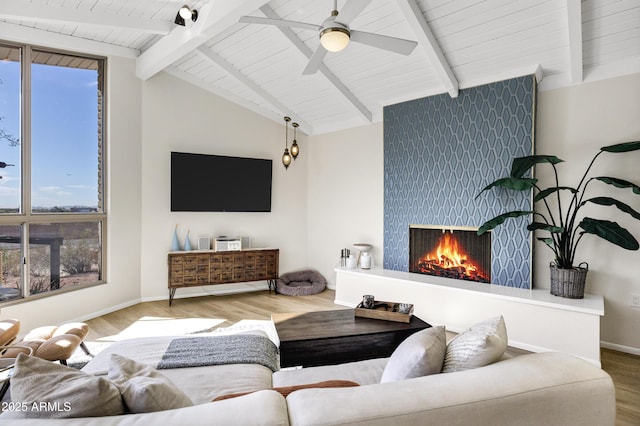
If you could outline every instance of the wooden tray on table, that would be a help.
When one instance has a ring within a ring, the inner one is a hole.
[[[396,302],[374,301],[374,308],[363,308],[361,302],[355,309],[355,316],[376,319],[391,321],[408,323],[411,321],[411,317],[413,313],[413,307],[412,303],[408,313],[403,313],[398,311],[399,303]]]

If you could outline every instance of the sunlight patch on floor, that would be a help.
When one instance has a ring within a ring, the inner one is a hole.
[[[226,321],[226,319],[196,318],[167,318],[159,317],[145,316],[140,318],[124,329],[120,333],[98,339],[100,341],[117,341],[140,337],[167,336],[191,334],[208,332]]]

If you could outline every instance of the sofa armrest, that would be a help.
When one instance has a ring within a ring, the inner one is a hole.
[[[291,425],[309,425],[320,421],[326,425],[339,424],[396,425],[434,424],[461,425],[477,424],[496,425],[535,425],[546,424],[581,425],[588,424],[615,425],[615,393],[612,380],[604,371],[585,361],[570,355],[558,353],[540,353],[524,355],[472,370],[427,376],[403,381],[340,389],[311,389],[294,392],[287,399]]]
[[[244,396],[226,400],[177,409],[140,414],[132,414],[117,416],[103,417],[44,420],[40,419],[22,420],[19,425],[40,424],[67,426],[72,425],[92,426],[111,425],[118,424],[119,426],[136,425],[190,425],[205,424],[214,426],[243,425],[253,425],[276,426],[289,424],[285,399],[280,393],[270,390],[263,390]],[[0,423],[7,419],[16,418],[9,412],[5,412],[0,418]]]

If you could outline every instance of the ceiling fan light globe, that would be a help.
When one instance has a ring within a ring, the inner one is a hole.
[[[348,30],[343,28],[326,28],[321,31],[320,36],[320,41],[322,45],[327,51],[332,52],[338,52],[344,49],[348,45],[350,38],[350,34]]]

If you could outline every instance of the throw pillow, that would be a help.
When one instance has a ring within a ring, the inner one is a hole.
[[[123,399],[130,412],[135,413],[142,413],[172,409],[192,406],[193,403],[188,396],[166,377],[150,366],[142,364],[117,354],[111,354],[108,378],[113,381],[120,391]]]
[[[380,383],[397,381],[439,373],[441,371],[446,348],[446,336],[445,327],[441,326],[427,328],[413,334],[404,340],[396,349],[392,354],[383,372]]]
[[[447,346],[442,372],[446,373],[476,368],[490,364],[499,360],[506,349],[508,340],[506,328],[503,316],[499,316],[488,319],[473,326],[467,330],[459,334],[451,340]]]
[[[13,402],[20,403],[23,410],[13,413],[12,417],[31,418],[60,418],[83,417],[97,417],[124,414],[123,402],[117,387],[104,377],[97,377],[75,369],[36,357],[19,354],[16,360],[15,366],[11,380],[11,398]]]
[[[270,389],[281,393],[286,398],[291,393],[297,390],[313,388],[325,388],[348,387],[360,386],[357,382],[342,380],[329,380],[316,383],[272,388]],[[219,396],[213,399],[212,402],[233,398],[249,394],[256,391],[246,392],[230,394]]]

